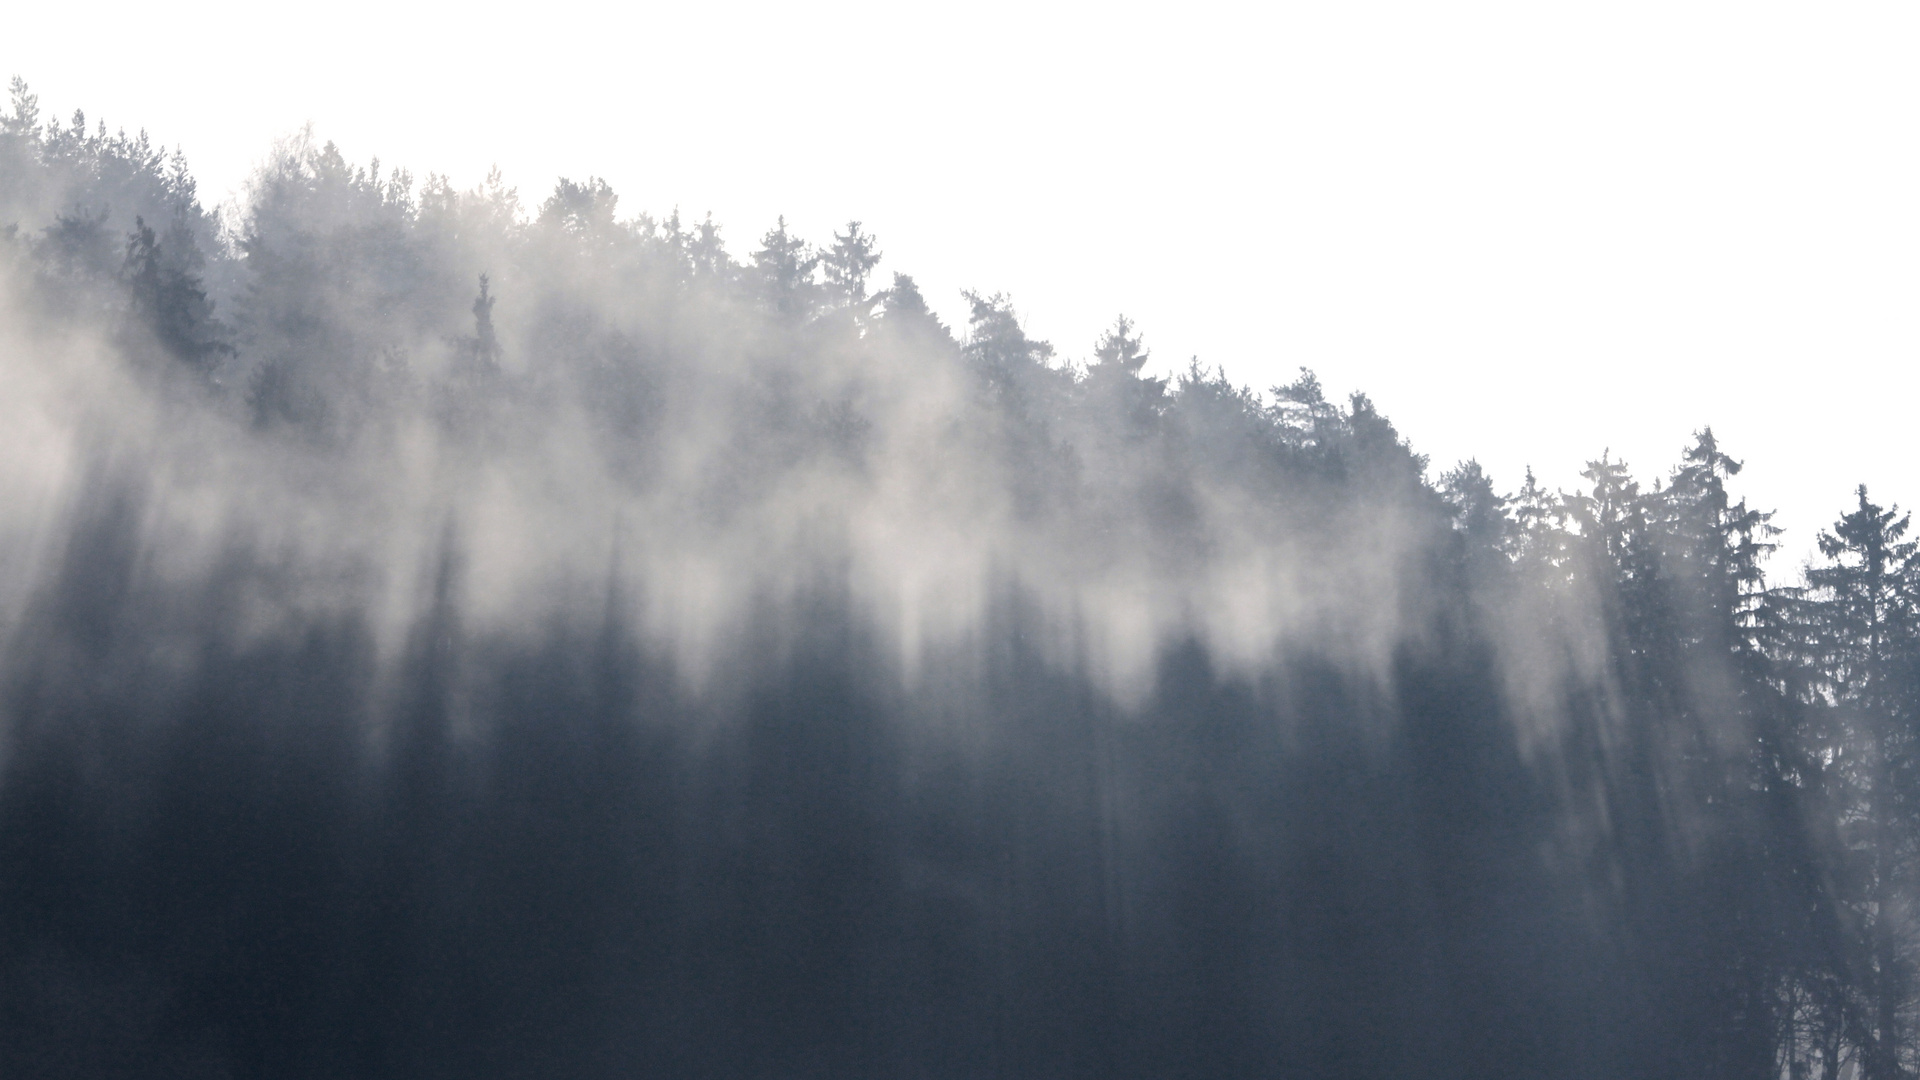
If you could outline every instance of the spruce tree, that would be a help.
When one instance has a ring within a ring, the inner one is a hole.
[[[859,308],[867,299],[867,283],[873,269],[881,259],[875,236],[862,232],[860,221],[849,221],[845,233],[834,233],[834,245],[820,254],[820,263],[828,291],[836,304]]]
[[[791,234],[782,215],[774,227],[763,236],[760,249],[752,253],[753,271],[763,304],[773,313],[784,318],[802,318],[812,312],[817,288],[813,275],[822,258],[804,240]]]
[[[233,354],[233,348],[226,340],[226,329],[213,315],[214,308],[197,271],[203,261],[184,222],[174,225],[163,244],[142,218],[136,217],[136,227],[128,239],[122,277],[128,291],[130,323],[150,335],[170,357],[207,376],[221,357]]]
[[[1867,1080],[1888,1080],[1905,1075],[1915,1028],[1913,1012],[1920,989],[1913,963],[1920,936],[1910,898],[1920,882],[1920,800],[1920,744],[1917,740],[1914,666],[1920,628],[1914,586],[1916,541],[1906,540],[1910,517],[1870,502],[1865,485],[1856,489],[1857,507],[1817,537],[1824,565],[1808,569],[1808,601],[1802,608],[1803,643],[1813,679],[1811,707],[1826,720],[1810,730],[1821,741],[1816,758],[1823,766],[1823,786],[1844,850],[1850,854],[1833,867],[1848,936],[1844,971],[1857,1005],[1850,1029]]]

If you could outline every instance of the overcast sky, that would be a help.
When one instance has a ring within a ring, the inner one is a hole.
[[[852,217],[880,235],[888,269],[912,273],[948,321],[962,321],[961,288],[1009,292],[1035,332],[1077,359],[1118,311],[1140,323],[1162,374],[1194,357],[1260,389],[1312,366],[1332,391],[1365,390],[1439,468],[1475,455],[1510,489],[1530,462],[1548,486],[1575,486],[1580,463],[1609,447],[1647,478],[1667,470],[1694,428],[1708,423],[1749,467],[1743,490],[1780,513],[1794,562],[1864,480],[1880,501],[1920,502],[1913,422],[1920,389],[1920,6],[1903,3],[1306,3],[1291,5],[951,4],[418,5],[353,1],[272,9],[237,3],[25,5],[7,14],[0,73],[24,75],[52,114],[87,113],[185,149],[209,203],[229,198],[274,139],[309,123],[349,154],[475,183],[496,163],[534,208],[559,176],[606,176],[627,211],[714,213],[737,257],[781,214],[816,241]]]

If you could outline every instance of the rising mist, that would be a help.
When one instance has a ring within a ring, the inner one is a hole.
[[[1726,495],[1737,466],[1705,432],[1651,485],[1603,456],[1578,493],[1500,492],[1472,462],[1438,478],[1363,396],[1328,402],[1311,373],[1260,395],[1197,362],[1155,379],[1141,332],[1122,318],[1078,361],[1028,337],[1005,296],[969,294],[968,326],[946,327],[856,222],[817,247],[777,224],[737,259],[713,221],[623,214],[604,182],[563,180],[531,210],[497,177],[468,192],[294,138],[274,149],[237,206],[207,211],[181,158],[102,127],[42,122],[20,82],[0,138],[0,1069],[17,1076],[342,1077],[1712,1077],[1908,1076],[1917,1059],[1915,725],[1920,696],[1916,564],[1902,517],[1859,496],[1804,582],[1768,585],[1766,517]]]

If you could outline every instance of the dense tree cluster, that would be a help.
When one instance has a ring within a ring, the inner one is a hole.
[[[0,127],[0,278],[15,325],[13,375],[104,349],[143,417],[135,463],[103,453],[60,498],[0,511],[0,1072],[49,1076],[1659,1076],[1893,1080],[1920,1072],[1920,559],[1906,514],[1859,492],[1792,585],[1762,573],[1777,531],[1726,486],[1741,469],[1707,430],[1650,486],[1604,454],[1576,492],[1502,491],[1474,461],[1437,479],[1364,395],[1329,402],[1311,372],[1260,395],[1197,363],[1156,378],[1139,328],[1121,316],[1080,363],[1029,337],[1007,296],[967,293],[967,326],[944,326],[908,275],[874,281],[882,250],[857,221],[816,247],[779,222],[737,260],[712,220],[622,215],[606,182],[562,180],[531,215],[498,176],[466,192],[297,139],[279,147],[226,217],[204,209],[183,161],[139,137],[49,122],[19,79]],[[706,567],[743,600],[698,679],[671,615]],[[431,506],[432,562],[395,648],[381,643],[397,560],[377,552]],[[556,552],[500,616],[483,614],[481,562],[503,537]],[[162,530],[161,471],[179,491],[242,490],[211,541]],[[956,576],[974,584],[962,632],[913,637],[889,614]],[[339,539],[320,556],[274,531],[284,518]],[[157,572],[165,546],[198,545],[194,572]],[[580,540],[604,510],[616,541]]]

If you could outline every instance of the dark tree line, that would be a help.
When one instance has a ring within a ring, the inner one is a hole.
[[[9,304],[11,376],[80,368],[78,341],[107,349],[119,388],[93,404],[140,452],[95,455],[58,497],[0,513],[0,1071],[19,1076],[1659,1076],[1895,1080],[1920,1067],[1920,564],[1906,514],[1859,491],[1792,586],[1762,573],[1778,531],[1726,486],[1741,469],[1706,430],[1650,485],[1604,455],[1575,492],[1503,491],[1472,461],[1438,478],[1364,395],[1330,402],[1312,373],[1259,395],[1196,363],[1158,378],[1138,326],[1121,316],[1078,364],[1028,336],[1008,298],[969,292],[967,326],[948,328],[857,221],[816,247],[779,222],[738,260],[711,218],[622,216],[606,182],[562,180],[530,215],[497,175],[470,192],[296,141],[280,148],[224,220],[204,209],[182,158],[99,126],[45,122],[19,79],[0,127],[0,295]],[[910,666],[872,595],[905,596],[949,566],[973,585],[960,634],[928,636]],[[710,566],[741,606],[698,659],[666,615]],[[505,538],[552,557],[488,572]],[[155,525],[193,494],[203,534]],[[394,541],[429,534],[414,587]]]

